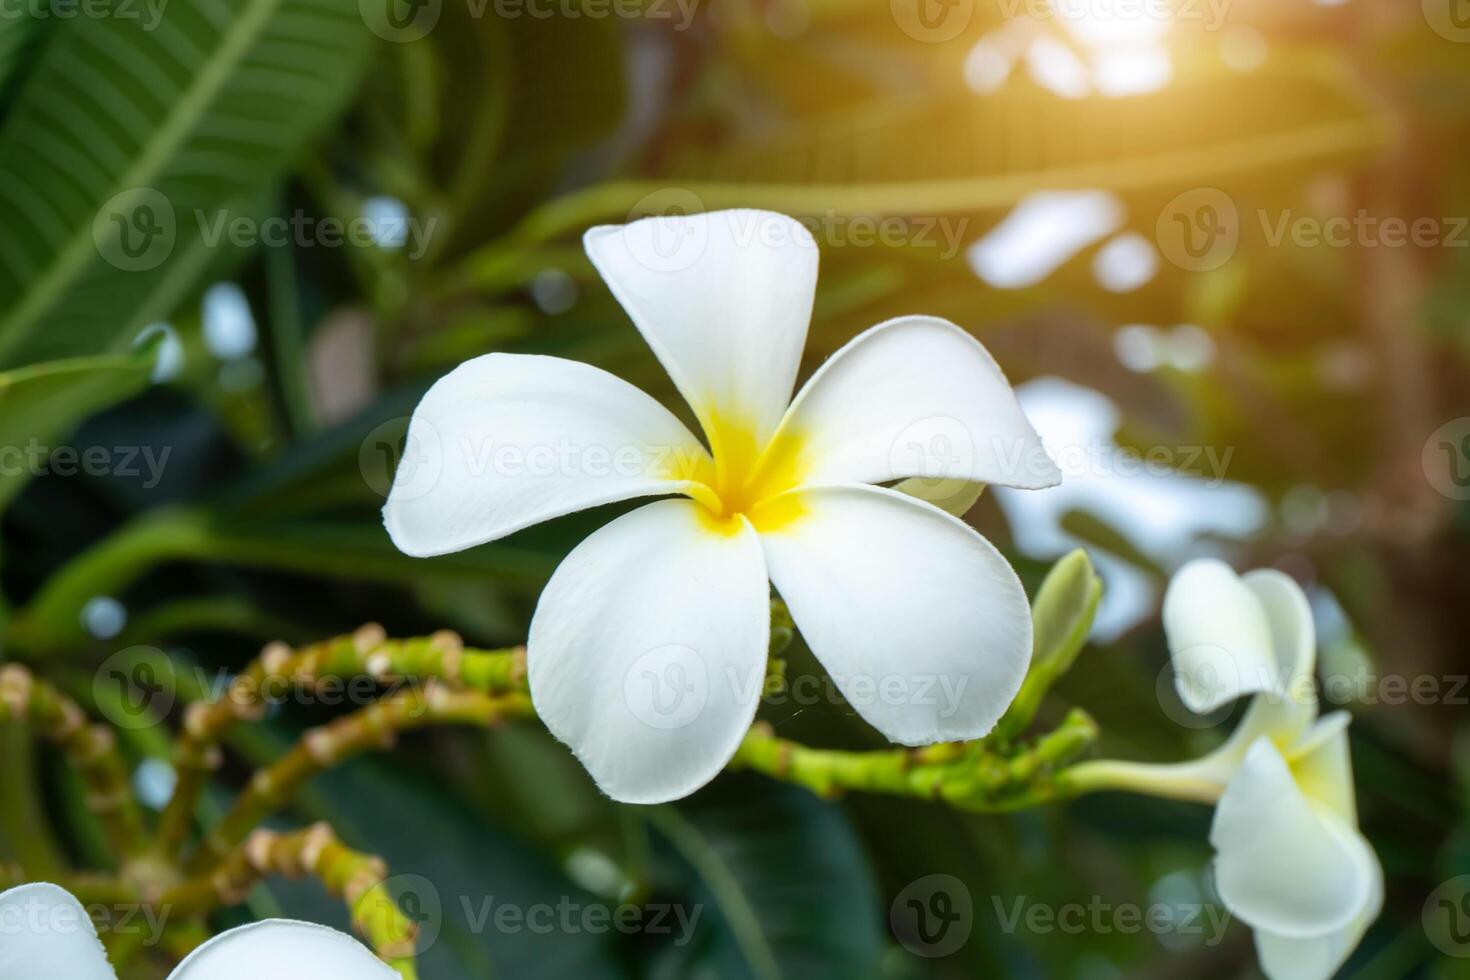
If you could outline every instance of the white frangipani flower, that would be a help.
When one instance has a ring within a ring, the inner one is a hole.
[[[1276,570],[1258,570],[1239,576],[1221,561],[1200,559],[1184,566],[1174,575],[1164,598],[1163,619],[1181,700],[1194,711],[1207,712],[1250,692],[1256,694],[1239,726],[1220,749],[1195,762],[1171,766],[1097,763],[1094,774],[1105,773],[1111,785],[1217,803],[1210,839],[1216,851],[1216,890],[1231,913],[1252,927],[1263,972],[1273,980],[1327,980],[1342,965],[1382,909],[1383,871],[1374,851],[1358,827],[1345,711],[1319,717],[1315,683],[1315,629],[1307,597],[1290,577]]]
[[[170,975],[169,980],[324,980],[396,980],[397,974],[352,937],[326,927],[292,920],[269,920],[236,928],[215,937],[194,951]],[[116,980],[87,910],[67,891],[50,883],[25,884],[0,894],[0,980]]]
[[[1014,696],[1030,662],[1031,624],[1025,592],[1004,557],[968,525],[921,497],[967,508],[984,483],[1039,489],[1061,479],[994,360],[974,338],[948,321],[926,316],[896,318],[862,333],[827,361],[792,399],[815,292],[818,255],[812,236],[795,220],[765,211],[727,211],[593,228],[583,241],[592,261],[678,387],[702,429],[708,447],[651,397],[598,368],[553,357],[491,354],[468,361],[434,384],[413,413],[404,457],[383,512],[397,547],[419,557],[461,550],[573,511],[643,496],[664,496],[613,521],[581,543],[556,570],[535,610],[528,641],[530,689],[539,717],[574,751],[606,793],[622,801],[652,803],[682,797],[708,782],[733,755],[755,714],[769,641],[769,577],[840,691],[866,720],[895,742],[913,745],[985,735]]]

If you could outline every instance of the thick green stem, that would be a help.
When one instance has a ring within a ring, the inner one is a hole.
[[[532,715],[529,697],[517,694],[495,697],[472,691],[453,691],[440,684],[430,682],[420,689],[398,693],[306,733],[300,742],[273,764],[258,771],[225,818],[216,826],[185,866],[190,875],[204,873],[226,858],[261,821],[288,803],[304,783],[321,772],[365,751],[391,746],[401,731],[438,724],[493,725],[512,717]]]
[[[114,730],[104,725],[91,725],[75,702],[44,681],[35,678],[23,667],[11,663],[0,668],[0,722],[13,718],[26,720],[40,734],[57,745],[85,782],[88,808],[101,820],[114,854],[121,861],[142,853],[145,839],[141,813],[133,796],[127,767],[118,751]]]

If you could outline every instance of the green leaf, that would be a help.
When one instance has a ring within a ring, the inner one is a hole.
[[[157,23],[119,18],[80,17],[57,24],[39,63],[25,81],[0,136],[0,322],[0,364],[21,364],[71,353],[113,349],[150,319],[162,316],[213,259],[231,249],[220,222],[249,212],[315,132],[333,116],[355,87],[372,39],[355,4],[316,0],[202,0],[159,7]]]
[[[547,241],[604,219],[663,212],[759,207],[801,216],[933,215],[1004,210],[1031,193],[1062,188],[1102,188],[1124,193],[1175,191],[1213,183],[1229,189],[1241,181],[1282,183],[1331,167],[1360,163],[1386,145],[1392,128],[1341,60],[1306,49],[1247,76],[1215,66],[1189,69],[1164,91],[1127,98],[1064,99],[1029,86],[1013,86],[985,99],[971,94],[920,101],[881,100],[811,118],[791,120],[771,134],[710,149],[698,144],[655,181],[606,182],[548,202],[526,217],[514,234],[518,243]],[[494,245],[480,251],[477,262],[487,262],[497,254]]]
[[[552,863],[445,791],[439,782],[366,757],[318,777],[302,806],[315,818],[328,820],[348,844],[384,857],[391,873],[388,886],[408,914],[419,921],[422,940],[418,961],[421,976],[469,979],[528,976],[614,978],[624,975],[614,950],[621,937],[613,928],[580,928],[585,911],[604,902],[563,875]],[[293,887],[270,883],[288,914],[300,914],[347,930],[345,907],[321,894],[319,884]],[[521,919],[496,918],[506,907],[520,910]],[[548,936],[542,922],[548,914],[556,933]],[[571,916],[572,928],[562,929],[563,914]]]
[[[645,973],[654,976],[854,978],[878,976],[885,916],[866,856],[841,809],[794,788],[750,779],[735,793],[735,778],[678,806],[648,810],[651,825],[672,847],[691,876],[674,900],[702,913],[686,943],[658,947]]]
[[[148,384],[156,351],[151,347],[129,354],[74,358],[0,372],[0,447],[16,456],[0,459],[0,510],[9,503],[41,465],[54,440],[66,437],[74,426],[85,417],[138,392]]]
[[[42,22],[39,18],[27,15],[16,16],[12,12],[4,15],[5,25],[0,32],[0,94],[13,79],[28,54],[28,50],[39,33]]]

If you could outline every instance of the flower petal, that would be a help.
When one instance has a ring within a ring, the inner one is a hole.
[[[1347,732],[1350,716],[1346,711],[1339,711],[1326,716],[1316,723],[1289,752],[1291,766],[1298,784],[1308,798],[1323,806],[1348,825],[1357,827],[1357,817],[1354,784]]]
[[[1369,880],[1363,906],[1345,927],[1311,938],[1292,938],[1261,929],[1256,930],[1256,943],[1263,970],[1271,980],[1329,980],[1357,945],[1381,910],[1384,896],[1383,868],[1368,842],[1356,831],[1357,817],[1347,732],[1350,719],[1346,712],[1336,712],[1319,720],[1291,751],[1291,767],[1297,784],[1306,797],[1336,816],[1340,824],[1353,830],[1348,840],[1361,874]]]
[[[107,960],[91,919],[81,904],[66,890],[50,883],[32,883],[13,888],[0,894],[0,980],[117,980]]]
[[[706,451],[682,423],[649,396],[605,371],[577,362],[552,357],[496,353],[468,360],[433,385],[415,410],[383,516],[395,545],[412,556],[431,556],[460,550],[500,538],[533,524],[582,509],[640,496],[678,492],[690,485],[685,478],[709,460]]]
[[[745,520],[716,524],[697,503],[666,499],[632,511],[591,535],[562,562],[543,592],[532,621],[528,644],[529,683],[536,710],[552,733],[571,748],[606,794],[625,803],[655,803],[684,797],[712,779],[731,757],[750,725],[758,703],[769,638],[769,591],[759,540]]]
[[[1218,804],[1210,838],[1217,852],[1215,884],[1227,908],[1251,926],[1287,938],[1314,938],[1345,927],[1357,917],[1370,900],[1371,876],[1364,862],[1364,843],[1355,829],[1304,796],[1284,758],[1268,738],[1260,738],[1250,747],[1237,774],[1232,778]]]
[[[989,542],[957,518],[894,490],[867,486],[807,487],[777,498],[791,519],[760,533],[771,577],[805,639],[854,710],[892,741],[909,745],[975,738],[987,734],[1015,696],[1030,661],[1032,626],[1025,592],[1011,567]]]
[[[880,483],[906,477],[944,478],[1030,489],[1056,485],[1062,477],[1020,407],[1004,374],[982,345],[957,325],[931,316],[907,316],[888,321],[858,335],[823,364],[800,391],[782,424],[780,439],[791,439],[807,484]]]
[[[1227,564],[1213,559],[1190,561],[1172,577],[1164,597],[1162,617],[1175,673],[1175,681],[1181,700],[1192,711],[1204,715],[1249,692],[1280,691],[1282,680],[1273,649],[1272,634],[1260,601]]]
[[[715,443],[721,429],[732,425],[752,433],[761,446],[776,427],[791,396],[808,327],[817,278],[818,250],[807,228],[787,216],[765,211],[739,210],[645,218],[627,225],[594,227],[584,235],[584,245],[592,262],[663,365]]]
[[[1244,574],[1240,580],[1255,596],[1265,617],[1271,637],[1277,675],[1286,679],[1278,696],[1258,698],[1263,704],[1271,707],[1274,717],[1270,720],[1277,740],[1285,742],[1288,732],[1299,734],[1307,729],[1317,716],[1317,693],[1315,683],[1315,626],[1309,601],[1299,585],[1289,575],[1274,569],[1259,569]]]
[[[294,920],[267,920],[225,931],[190,954],[170,976],[169,980],[258,980],[265,977],[275,980],[396,980],[398,974],[377,958],[362,944],[350,936],[328,927]]]
[[[1290,938],[1259,929],[1255,930],[1255,942],[1263,971],[1270,980],[1330,980],[1361,941],[1368,929],[1381,912],[1384,898],[1384,876],[1381,864],[1364,840],[1370,885],[1367,900],[1359,914],[1344,928],[1311,938]]]

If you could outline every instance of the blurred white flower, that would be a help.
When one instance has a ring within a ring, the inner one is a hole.
[[[170,980],[324,980],[396,980],[398,974],[376,958],[366,947],[344,934],[323,926],[291,920],[269,920],[233,929],[210,940],[186,958],[170,976]],[[0,980],[116,980],[87,910],[67,891],[50,883],[26,884],[0,894]]]
[[[1163,617],[1180,697],[1190,709],[1206,713],[1248,693],[1256,695],[1240,725],[1222,747],[1199,761],[1178,767],[1155,767],[1167,779],[1202,787],[1201,795],[1218,797],[1210,839],[1216,851],[1216,887],[1228,911],[1253,928],[1262,969],[1271,980],[1325,980],[1336,972],[1382,909],[1383,875],[1378,859],[1358,827],[1344,711],[1319,718],[1315,684],[1315,631],[1309,601],[1291,578],[1276,570],[1257,570],[1240,577],[1218,560],[1187,563],[1174,577],[1165,596]]]
[[[685,796],[715,776],[736,750],[756,711],[769,643],[769,580],[775,583],[807,641],[859,714],[895,742],[914,744],[977,737],[989,731],[1017,691],[1030,659],[1031,624],[1025,592],[1004,558],[972,528],[934,504],[966,508],[984,482],[1036,489],[1060,479],[1000,369],[981,345],[956,325],[933,317],[902,317],[874,327],[845,345],[792,397],[815,291],[818,256],[813,236],[796,220],[769,212],[740,210],[655,218],[589,230],[583,242],[592,261],[678,387],[703,430],[708,450],[672,413],[627,383],[595,367],[551,357],[491,353],[463,364],[433,386],[416,409],[383,516],[396,546],[417,557],[463,550],[572,511],[644,496],[670,496],[615,519],[572,551],[544,589],[529,631],[529,683],[538,713],[609,795],[626,802],[658,802]]]

